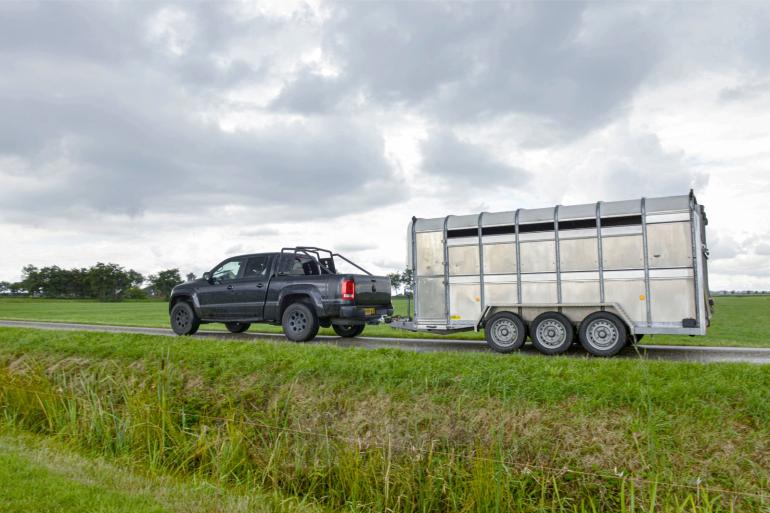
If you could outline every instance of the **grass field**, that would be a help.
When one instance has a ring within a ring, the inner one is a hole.
[[[770,369],[766,366],[625,360],[507,357],[484,353],[410,353],[393,350],[364,350],[270,342],[226,342],[154,336],[0,328],[0,425],[6,438],[26,433],[69,454],[119,467],[129,483],[149,474],[146,494],[136,496],[136,511],[162,511],[165,506],[151,486],[153,479],[166,479],[182,490],[191,483],[207,482],[225,491],[196,496],[203,505],[247,491],[262,500],[266,511],[299,507],[328,511],[460,512],[487,511],[758,511],[770,507]],[[38,487],[46,494],[103,495],[104,504],[117,503],[125,490],[122,477],[109,487],[99,480],[75,479],[64,467],[35,456],[37,448],[23,445],[1,462],[30,476],[4,493],[24,501]]]
[[[0,436],[0,509],[4,513],[75,512],[102,513],[238,513],[276,511],[307,512],[319,511],[315,508],[302,506],[301,501],[286,498],[277,494],[261,495],[245,490],[224,488],[206,480],[167,476],[127,468],[131,463],[121,465],[98,457],[86,457],[73,451],[54,439],[11,431],[6,429]]]
[[[167,303],[154,301],[128,301],[113,303],[77,300],[59,300],[16,298],[2,298],[0,302],[0,319],[32,320],[153,327],[168,327]],[[660,335],[645,338],[642,342],[654,344],[758,347],[770,347],[770,296],[722,296],[716,298],[715,315],[707,337],[668,336]],[[435,338],[439,335],[395,330],[385,325],[367,327],[364,336]],[[483,339],[483,333],[466,332],[454,335],[448,338],[467,339]],[[280,327],[265,325],[254,325],[250,330],[273,333],[281,332]],[[397,315],[406,315],[406,299],[394,299],[394,305]],[[204,325],[203,329],[224,330],[221,324]],[[334,335],[332,329],[321,329],[321,334]]]

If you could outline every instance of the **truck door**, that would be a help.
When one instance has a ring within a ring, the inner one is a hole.
[[[272,259],[270,254],[252,256],[247,259],[242,275],[233,285],[234,300],[233,307],[239,318],[248,319],[262,319],[264,314],[264,305],[268,289]]]
[[[232,313],[232,305],[235,301],[234,286],[240,274],[244,262],[244,258],[234,258],[223,262],[211,272],[211,276],[209,284],[199,288],[197,293],[202,313],[203,319],[221,319],[236,318]]]

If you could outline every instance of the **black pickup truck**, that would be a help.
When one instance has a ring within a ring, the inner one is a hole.
[[[366,324],[374,324],[393,313],[389,278],[380,276],[375,276],[343,256],[324,249],[312,247],[283,248],[280,253],[266,253],[236,256],[223,261],[200,279],[178,285],[171,292],[169,306],[171,325],[177,335],[193,335],[202,323],[223,322],[231,333],[245,332],[252,323],[267,323],[282,326],[286,337],[294,341],[308,341],[315,337],[320,327],[332,327],[337,334],[343,337],[355,337],[362,333]],[[337,273],[337,259],[359,270],[362,274]]]

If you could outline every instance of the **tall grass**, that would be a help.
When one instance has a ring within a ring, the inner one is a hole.
[[[65,369],[28,360],[22,368],[0,370],[0,401],[4,426],[53,437],[90,454],[124,459],[154,471],[205,477],[228,485],[262,489],[309,500],[331,510],[413,512],[465,512],[520,511],[596,512],[601,511],[640,512],[666,511],[685,512],[760,511],[768,506],[765,498],[754,495],[711,490],[693,483],[671,484],[652,475],[630,477],[611,470],[577,471],[514,461],[502,437],[486,437],[463,444],[431,439],[404,444],[389,437],[380,441],[366,435],[344,436],[329,429],[310,431],[302,428],[288,399],[247,406],[241,402],[219,403],[187,393],[179,371],[164,355],[154,370],[136,370],[113,364],[94,366],[74,364]]]

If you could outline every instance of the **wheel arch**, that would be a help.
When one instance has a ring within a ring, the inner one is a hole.
[[[321,296],[317,289],[304,287],[287,287],[282,290],[278,299],[278,313],[277,318],[281,319],[286,308],[291,304],[298,301],[307,303],[312,307],[319,318],[323,317],[324,310]]]

